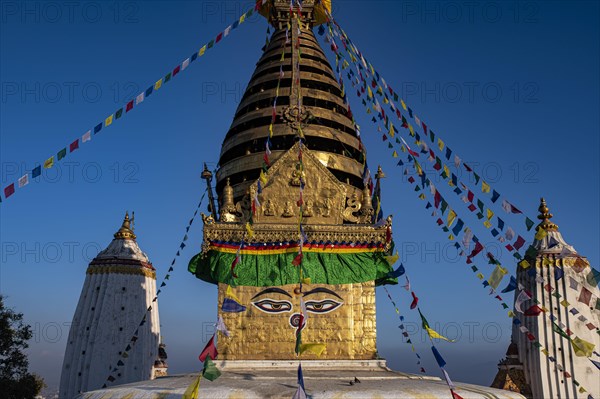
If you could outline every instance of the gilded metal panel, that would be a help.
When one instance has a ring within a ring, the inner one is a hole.
[[[223,360],[285,360],[298,359],[294,351],[296,340],[296,330],[291,324],[291,317],[300,311],[300,296],[296,285],[279,286],[292,297],[277,293],[265,294],[254,297],[266,287],[233,287],[234,294],[246,308],[245,312],[231,313],[218,310],[230,333],[230,338],[219,334],[219,358]],[[307,292],[317,287],[327,288],[342,298],[326,293],[317,293],[303,299],[320,301],[333,300],[342,304],[328,313],[314,313],[309,311],[306,325],[302,332],[302,343],[322,343],[327,346],[320,358],[309,352],[302,354],[300,359],[312,359],[333,360],[352,359],[363,360],[376,358],[375,301],[375,292],[374,281],[365,283],[338,285],[303,285],[303,292]],[[255,304],[264,299],[276,301],[287,301],[291,303],[291,310],[279,313],[270,313],[262,310]],[[219,304],[223,301],[227,286],[219,283]]]

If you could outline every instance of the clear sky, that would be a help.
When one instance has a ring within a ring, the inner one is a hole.
[[[550,2],[334,1],[334,16],[384,77],[451,148],[527,214],[535,218],[540,195],[545,197],[566,240],[597,267],[599,262],[599,6],[597,2]],[[130,114],[93,138],[59,165],[0,205],[0,292],[8,297],[7,304],[24,313],[36,333],[29,352],[32,370],[44,376],[51,387],[57,387],[68,330],[85,276],[86,264],[109,243],[126,210],[135,210],[138,242],[163,277],[177,249],[186,225],[205,187],[200,175],[203,161],[215,167],[221,144],[265,41],[266,21],[255,15]],[[251,1],[161,1],[83,2],[1,1],[0,146],[2,188],[74,140],[200,48],[251,6]],[[459,342],[438,344],[454,380],[490,385],[509,341],[511,321],[456,254],[395,164],[380,136],[351,92],[350,100],[362,130],[371,169],[380,163],[388,177],[383,182],[384,213],[394,215],[394,239],[430,322]],[[190,240],[160,298],[161,322],[172,374],[199,370],[197,356],[207,338],[205,331],[216,318],[216,289],[187,273],[187,261],[201,248],[201,222],[190,231]],[[396,314],[382,291],[378,291],[378,347],[393,368],[418,373],[410,346],[402,342]],[[398,285],[390,289],[410,325],[417,327],[417,315],[409,310],[410,297]],[[439,374],[425,338],[414,339],[429,374]],[[502,263],[514,271],[513,259],[503,252]],[[491,241],[482,227],[478,235]],[[486,274],[492,268],[480,262]]]

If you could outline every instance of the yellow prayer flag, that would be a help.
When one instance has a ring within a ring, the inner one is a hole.
[[[310,285],[311,283],[311,278],[303,278],[302,280],[302,284]]]
[[[414,129],[410,123],[408,124],[409,128],[410,134],[413,138],[415,135]]]
[[[400,100],[402,108],[406,111],[407,111],[407,107],[403,100],[402,99]]]
[[[491,192],[490,191],[490,186],[483,180],[482,179],[482,184],[481,186],[482,192],[487,193]]]
[[[523,260],[519,262],[518,265],[524,269],[526,269],[530,267],[530,263],[526,260]]]
[[[580,387],[579,389],[579,393],[583,393],[587,392],[584,387]]]
[[[544,355],[548,356],[548,354],[549,354],[547,349],[542,349],[541,351]]]
[[[157,81],[154,86],[154,90],[157,90],[161,88],[162,84],[162,79],[161,79]]]
[[[580,338],[577,337],[573,339],[572,338],[571,343],[577,357],[591,357],[595,348],[595,345]]]
[[[442,140],[438,138],[438,147],[440,150],[441,151],[442,151],[445,145],[443,141]]]
[[[487,209],[487,219],[490,220],[494,215],[494,213],[489,209]]]
[[[301,344],[300,346],[299,353],[300,355],[304,353],[305,352],[311,352],[317,356],[320,357],[326,348],[326,344],[316,343],[308,343],[306,344]]]
[[[511,318],[513,318],[515,315],[513,311],[512,310],[508,312],[508,316]]]
[[[482,273],[477,273],[477,278],[481,280],[485,278],[484,277]]]
[[[491,228],[492,225],[490,221],[488,220],[487,220],[483,222],[483,224],[486,228],[490,229],[488,228]]]
[[[398,156],[397,152],[394,150],[392,156],[395,158],[399,157]]]
[[[547,236],[547,231],[544,229],[540,227],[535,235],[535,239],[538,240],[540,240]]]
[[[445,163],[443,166],[444,174],[446,175],[446,179],[451,176],[451,173],[447,165]],[[451,186],[453,186],[453,184],[451,180],[449,182],[450,187]]]
[[[422,192],[419,196],[420,199],[423,200],[426,198],[424,194]]]
[[[389,102],[389,100],[387,96],[385,96],[383,102],[385,103],[383,104],[388,104]]]
[[[264,171],[261,170],[260,175],[260,177],[259,177],[262,184],[265,185],[268,181],[268,180],[264,172]]]
[[[373,94],[371,89],[368,85],[367,87],[367,91],[368,95],[369,98],[373,98]]]
[[[247,222],[245,227],[249,238],[252,238],[254,236],[254,232],[249,222]]]
[[[200,382],[200,381],[202,377],[201,375],[194,379],[194,381],[190,385],[185,392],[182,397],[182,399],[198,399],[198,393]]]
[[[245,21],[246,15],[247,14],[243,14],[239,19],[239,24],[243,23]]]
[[[489,279],[488,278],[488,282],[493,289],[497,289],[504,276],[508,273],[508,270],[499,265],[496,265],[496,266]]]
[[[205,45],[199,50],[198,55],[198,56],[202,56],[205,53],[206,49],[206,45]]]
[[[389,134],[392,138],[395,136],[395,130],[393,124],[394,123],[390,123]]]
[[[568,301],[564,300],[563,299],[560,303],[563,307],[567,307],[571,304]]]
[[[454,240],[454,237],[451,233],[448,237],[449,240],[452,241]]]
[[[241,303],[241,302],[233,292],[233,290],[229,284],[227,287],[225,296],[236,301],[236,302]]]
[[[384,257],[389,265],[391,266],[395,264],[398,260],[399,258],[399,254],[397,250],[396,253],[393,255],[388,256],[384,256]]]
[[[435,339],[440,339],[444,340],[448,342],[456,342],[453,340],[451,340],[443,336],[434,330],[429,327],[430,326],[425,326],[425,328],[430,338]]]
[[[271,139],[273,136],[273,125],[272,122],[269,126],[269,135]]]
[[[418,175],[421,176],[423,175],[423,171],[419,163],[415,160],[414,159],[414,163],[417,170]]]
[[[54,156],[53,156],[49,158],[44,162],[44,168],[47,169],[52,168],[54,164]]]
[[[108,126],[112,124],[113,120],[113,115],[111,115],[105,119],[105,126]]]
[[[447,217],[447,227],[451,227],[457,215],[451,208],[450,210]]]

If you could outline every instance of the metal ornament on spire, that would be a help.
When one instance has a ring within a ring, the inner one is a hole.
[[[541,197],[541,202],[538,211],[541,213],[536,217],[542,222],[538,226],[548,231],[551,230],[558,230],[558,226],[550,220],[553,216],[550,212],[549,208],[547,206],[545,199]]]
[[[131,224],[133,221],[133,217],[130,222],[128,212],[126,212],[122,225],[118,231],[114,234],[114,238],[117,239],[124,239],[135,240],[136,236],[133,231]]]

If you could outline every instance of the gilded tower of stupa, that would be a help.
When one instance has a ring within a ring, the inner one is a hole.
[[[375,285],[396,282],[387,276],[392,268],[385,257],[391,253],[391,218],[380,221],[375,219],[369,184],[364,179],[366,154],[340,87],[326,58],[313,33],[313,27],[323,21],[326,4],[314,6],[312,1],[304,1],[301,9],[290,10],[290,2],[276,1],[261,10],[275,30],[252,76],[222,146],[216,178],[219,212],[204,218],[204,239],[201,252],[190,263],[189,270],[199,278],[219,286],[219,304],[232,297],[240,307],[232,310],[227,304],[219,307],[219,313],[231,333],[230,338],[219,341],[219,360],[278,360],[295,359],[296,333],[300,322],[304,325],[302,341],[326,344],[320,359],[339,360],[376,359]],[[316,358],[315,354],[305,353],[302,358]]]

